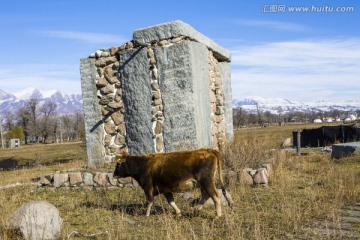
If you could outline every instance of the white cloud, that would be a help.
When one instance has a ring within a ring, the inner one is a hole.
[[[360,69],[360,39],[329,39],[323,40],[282,42],[271,43],[252,46],[244,46],[233,49],[232,54],[232,68],[233,96],[239,98],[250,95],[258,95],[272,97],[285,97],[291,100],[330,99],[360,99],[360,87],[359,83]]]
[[[279,30],[292,31],[304,31],[309,30],[304,26],[300,24],[288,22],[274,21],[255,20],[243,19],[237,19],[232,21],[237,25],[241,26],[260,27],[261,27]]]
[[[45,36],[49,37],[67,39],[79,41],[84,42],[97,44],[101,43],[112,44],[117,43],[115,44],[121,43],[126,41],[125,39],[119,36],[110,34],[93,33],[89,32],[69,31],[42,31],[41,33]]]
[[[14,93],[29,87],[32,87],[44,90],[50,90],[55,89],[67,93],[81,93],[79,65],[66,65],[44,64],[23,64],[21,65],[3,65],[0,69],[0,80],[1,84],[0,89],[1,89],[9,93]]]

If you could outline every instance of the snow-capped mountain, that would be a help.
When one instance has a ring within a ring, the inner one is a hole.
[[[261,112],[268,111],[274,114],[285,114],[291,112],[309,112],[330,111],[334,110],[349,111],[354,111],[360,109],[360,101],[354,100],[347,100],[334,102],[328,101],[302,102],[291,101],[286,99],[278,98],[251,97],[250,97],[245,99],[237,100],[233,99],[232,103],[234,108],[241,108],[249,112],[256,112],[258,108]]]
[[[68,94],[55,90],[50,90],[46,91],[33,88],[27,88],[23,90],[12,94],[0,90],[0,116],[3,116],[9,111],[15,114],[19,108],[24,107],[28,99],[37,99],[39,103],[39,107],[49,100],[57,104],[56,112],[59,114],[66,114],[73,113],[78,111],[82,111],[82,98],[81,94]]]

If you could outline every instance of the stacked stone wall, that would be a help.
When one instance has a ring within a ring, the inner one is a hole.
[[[229,80],[223,87],[222,74],[222,64],[229,66],[230,54],[210,40],[180,21],[170,23],[139,30],[134,32],[134,39],[118,47],[98,50],[87,59],[81,59],[81,71],[84,100],[85,120],[87,139],[87,153],[90,165],[105,161],[109,162],[113,161],[115,155],[127,152],[134,154],[141,154],[163,152],[185,149],[193,149],[203,147],[221,148],[227,137],[232,135],[232,117],[231,121],[231,135],[227,134],[229,121],[225,115],[227,109],[224,103],[225,98],[223,88],[232,89]],[[159,39],[157,31],[170,31]],[[141,36],[145,36],[154,38],[144,42]],[[96,102],[88,95],[95,93]]]

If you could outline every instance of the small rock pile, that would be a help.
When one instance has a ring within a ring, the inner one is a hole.
[[[269,162],[265,164],[261,164],[263,165],[258,169],[246,168],[240,173],[239,174],[239,180],[240,184],[245,185],[260,185],[267,186],[271,177],[272,173],[273,173],[272,166]]]
[[[138,186],[137,182],[131,178],[126,178],[116,179],[113,177],[113,173],[105,172],[97,172],[93,173],[87,172],[81,172],[66,172],[65,173],[57,172],[55,174],[51,174],[32,180],[37,182],[37,186],[42,187],[52,188],[75,187],[121,187],[119,188],[126,187],[134,187]]]

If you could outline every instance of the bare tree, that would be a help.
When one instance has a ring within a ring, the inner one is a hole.
[[[36,142],[39,142],[39,138],[38,119],[38,110],[37,108],[39,103],[37,99],[29,99],[27,102],[26,106],[29,112],[29,126],[28,128],[31,135],[35,136],[36,140]]]
[[[45,102],[44,105],[41,106],[39,110],[42,116],[40,130],[41,133],[43,138],[43,143],[46,143],[48,139],[49,135],[49,134],[54,133],[54,128],[56,125],[53,118],[51,118],[55,115],[56,107],[57,107],[56,103],[49,101],[50,102]]]
[[[30,114],[29,109],[23,107],[19,109],[17,113],[17,121],[19,126],[21,126],[24,132],[25,145],[26,144],[28,144],[29,128],[30,118]]]
[[[4,118],[5,124],[5,130],[9,131],[11,129],[14,127],[15,120],[16,118],[14,114],[12,112],[8,111],[7,111]]]

